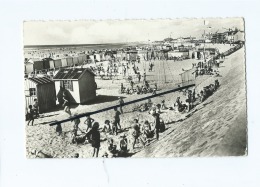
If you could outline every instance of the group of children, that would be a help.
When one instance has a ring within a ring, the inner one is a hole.
[[[121,112],[115,107],[112,121],[108,120],[104,120],[104,126],[100,128],[99,123],[92,118],[87,114],[84,124],[86,125],[86,130],[79,129],[80,119],[78,118],[72,120],[73,124],[73,127],[71,139],[71,143],[76,144],[90,143],[93,148],[93,158],[94,156],[98,157],[100,147],[101,137],[100,133],[103,133],[108,143],[107,150],[103,156],[104,157],[127,157],[129,150],[128,144],[131,143],[133,150],[138,142],[140,145],[145,146],[155,137],[158,141],[159,137],[159,133],[165,131],[165,125],[163,121],[160,117],[159,111],[152,107],[150,113],[153,118],[152,123],[147,120],[141,125],[137,118],[133,120],[133,124],[129,131],[128,135],[126,134],[120,135],[119,147],[117,147],[113,138],[111,137],[116,137],[122,130],[120,122],[120,116],[123,112],[122,109],[123,103],[123,99],[119,97],[119,103],[121,103]],[[56,124],[56,131],[57,135],[61,135],[62,131],[61,124]]]
[[[216,79],[214,83],[204,87],[203,90],[201,90],[196,96],[195,88],[192,92],[192,90],[187,90],[185,93],[186,96],[187,94],[187,98],[185,101],[187,102],[184,102],[180,101],[180,97],[177,97],[176,101],[174,105],[177,111],[181,112],[185,111],[189,111],[193,108],[200,103],[204,102],[207,98],[213,94],[219,87],[220,85],[218,80]]]
[[[141,85],[136,85],[136,87],[134,87],[134,82],[132,81],[130,81],[130,86],[126,88],[127,87],[124,87],[123,83],[121,83],[120,92],[121,93],[125,93],[129,95],[132,94],[145,94],[150,93],[155,94],[158,88],[156,82],[153,87],[149,85],[148,81],[143,81],[145,82]]]

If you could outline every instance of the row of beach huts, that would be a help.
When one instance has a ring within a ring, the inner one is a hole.
[[[215,48],[208,48],[204,50],[203,48],[196,49],[184,49],[186,48],[178,50],[169,50],[165,51],[159,50],[148,51],[140,50],[133,50],[124,52],[122,51],[111,51],[104,53],[100,53],[91,55],[83,54],[74,57],[68,56],[64,56],[63,58],[55,59],[51,58],[37,59],[25,59],[25,73],[28,74],[37,71],[63,68],[83,65],[87,63],[105,61],[113,59],[131,61],[136,61],[139,59],[149,60],[157,58],[158,59],[166,58],[167,59],[182,58],[186,59],[187,58],[197,58],[195,59],[203,58],[203,55],[214,55],[218,52]]]

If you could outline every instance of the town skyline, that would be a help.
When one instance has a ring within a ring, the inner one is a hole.
[[[201,38],[204,32],[209,33],[224,32],[230,28],[232,29],[237,28],[240,30],[244,30],[243,25],[243,18],[209,19],[202,19],[178,19],[172,20],[168,19],[143,21],[144,20],[120,20],[116,21],[108,20],[99,21],[99,22],[93,20],[81,21],[48,21],[42,22],[32,21],[24,22],[24,46],[37,45],[73,45],[96,44],[121,43],[143,42],[154,41],[161,41],[166,38],[171,37],[171,38],[188,37],[193,36],[191,37]]]

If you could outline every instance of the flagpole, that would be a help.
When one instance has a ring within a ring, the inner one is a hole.
[[[203,54],[204,62],[206,62],[205,57],[205,41],[206,43],[205,39],[206,41],[205,32],[205,27],[206,23],[204,19],[204,43]]]

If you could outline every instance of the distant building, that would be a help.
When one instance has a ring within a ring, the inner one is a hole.
[[[27,108],[34,103],[34,99],[37,99],[38,101],[39,109],[39,113],[41,113],[48,112],[56,106],[56,95],[55,86],[53,81],[46,77],[34,77],[36,78],[31,78],[25,79],[25,83],[24,81],[25,87],[25,100],[26,108]]]
[[[243,31],[238,31],[234,36],[234,40],[235,44],[237,42],[242,42],[242,44],[245,40],[245,36]]]
[[[95,80],[95,75],[90,69],[86,68],[76,68],[72,69],[60,69],[57,73],[53,78],[54,83],[55,81],[56,94],[58,99],[61,105],[64,90],[66,92],[67,92],[70,98],[70,101],[72,104],[75,103],[81,104],[91,100],[95,98],[96,96],[96,92],[97,86]]]

